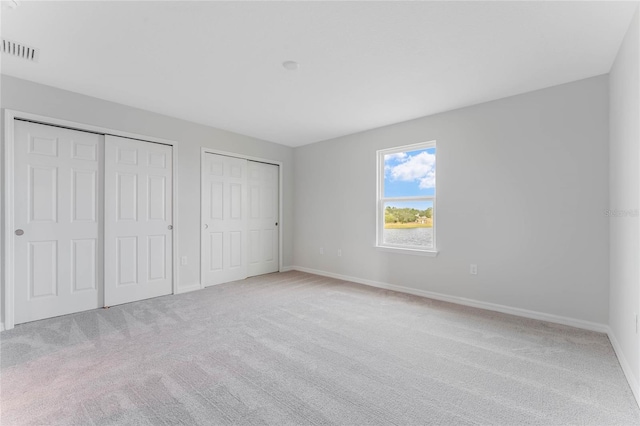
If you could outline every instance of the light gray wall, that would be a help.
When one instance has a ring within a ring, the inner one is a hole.
[[[186,288],[198,284],[200,279],[200,163],[201,147],[205,147],[282,162],[284,175],[283,265],[290,266],[293,252],[292,239],[293,152],[292,148],[221,130],[70,92],[3,75],[1,79],[1,90],[0,107],[123,131],[178,141],[176,150],[178,157],[177,175],[178,179],[178,220],[175,224],[178,235],[178,256],[188,256],[188,266],[178,266],[178,288]]]
[[[301,147],[295,149],[294,266],[438,293],[603,324],[608,322],[609,272],[608,221],[603,213],[608,203],[608,77],[601,76]],[[431,140],[437,140],[437,235],[439,255],[434,258],[383,252],[375,248],[376,150]],[[478,264],[478,276],[469,275],[470,263]],[[319,255],[319,247],[324,247],[325,255]],[[342,249],[342,257],[337,256],[337,249]]]
[[[617,215],[610,217],[610,309],[609,324],[614,337],[622,354],[621,362],[626,363],[635,381],[633,385],[636,397],[640,399],[640,340],[635,327],[635,315],[640,312],[640,228],[637,213],[640,206],[640,120],[639,95],[640,91],[639,40],[640,36],[639,13],[636,12],[615,61],[610,74],[610,209],[619,211]]]

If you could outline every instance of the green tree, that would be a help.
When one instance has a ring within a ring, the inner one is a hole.
[[[390,212],[388,210],[386,211],[385,212],[385,223],[393,223],[397,222],[397,218]]]
[[[431,207],[425,210],[420,210],[413,208],[400,208],[389,206],[387,206],[385,210],[385,223],[411,223],[416,222],[419,216],[421,217],[432,218],[433,208]]]

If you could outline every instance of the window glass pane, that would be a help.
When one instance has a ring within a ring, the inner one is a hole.
[[[433,248],[433,201],[391,201],[384,203],[384,216],[383,243],[388,244],[412,246],[416,246],[420,248]]]
[[[435,178],[436,156],[436,147],[384,155],[384,197],[419,196],[430,196],[435,195]]]

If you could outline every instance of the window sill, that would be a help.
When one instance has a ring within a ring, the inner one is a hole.
[[[380,251],[401,254],[405,254],[421,256],[432,257],[437,257],[438,251],[434,249],[424,250],[403,248],[399,247],[385,246],[376,245],[375,248]]]

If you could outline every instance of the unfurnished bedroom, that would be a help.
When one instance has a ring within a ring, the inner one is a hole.
[[[0,103],[2,117],[0,235],[0,424],[13,425],[640,425],[640,55],[639,1],[43,1],[3,0],[1,12]]]

